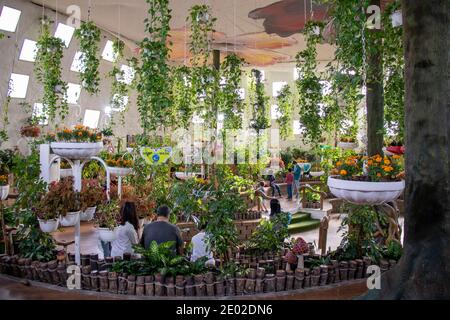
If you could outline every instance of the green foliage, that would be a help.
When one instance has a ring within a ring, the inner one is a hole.
[[[256,69],[252,69],[252,79],[250,87],[250,103],[253,107],[252,112],[252,118],[250,126],[256,131],[259,136],[261,130],[264,130],[270,127],[270,123],[268,102],[269,98],[265,95],[265,91],[264,84],[262,80],[262,72]]]
[[[205,66],[207,63],[211,52],[211,48],[210,44],[213,40],[214,29],[214,25],[217,19],[211,16],[211,8],[207,5],[195,5],[190,8],[189,15],[185,21],[190,22],[191,34],[191,40],[189,48],[191,55],[192,53],[191,64],[195,67],[201,65]]]
[[[244,111],[244,103],[240,96],[239,91],[242,74],[241,68],[244,60],[233,53],[226,56],[221,66],[221,79],[224,83],[221,87],[221,105],[219,111],[223,113],[224,117],[224,129],[240,129],[242,126],[242,118]]]
[[[114,272],[121,273],[125,273],[128,275],[143,276],[148,275],[150,274],[150,270],[148,270],[147,265],[144,260],[121,260],[113,263],[112,267],[112,271]]]
[[[322,95],[322,85],[316,71],[317,65],[317,51],[316,47],[322,40],[321,31],[323,27],[323,23],[311,22],[311,21],[306,24],[304,33],[306,38],[306,49],[298,53],[296,57],[297,65],[300,75],[296,82],[299,97],[300,117],[300,122],[304,128],[304,140],[310,143],[317,144],[322,135],[322,119],[320,106],[323,102]]]
[[[119,200],[115,199],[108,202],[100,204],[97,208],[94,221],[99,227],[103,228],[107,228],[113,230],[118,224],[121,218],[120,213]]]
[[[292,124],[293,116],[294,103],[293,99],[293,95],[289,85],[285,85],[281,90],[276,99],[278,108],[278,111],[280,114],[279,118],[276,120],[279,125],[281,138],[284,139],[291,137],[293,133],[293,128]]]
[[[288,229],[288,220],[289,218],[287,213],[279,213],[269,220],[263,219],[260,224],[254,232],[246,245],[250,249],[256,249],[264,251],[274,251],[282,248],[285,240],[289,236]]]
[[[171,202],[173,205],[172,213],[177,214],[183,214],[187,221],[193,214],[200,215],[205,212],[205,205],[202,199],[203,197],[204,186],[200,186],[195,179],[190,179],[184,182],[178,182],[173,185],[170,191],[170,195],[169,195]]]
[[[175,110],[177,122],[175,124],[179,127],[188,129],[192,122],[192,118],[194,111],[194,103],[195,95],[193,91],[192,82],[192,73],[191,69],[185,66],[180,66],[172,69],[172,83],[173,105],[173,109]]]
[[[44,114],[48,117],[49,121],[53,121],[58,113],[61,118],[64,118],[68,113],[68,105],[65,96],[67,92],[67,85],[62,79],[62,70],[61,63],[63,56],[63,51],[65,47],[64,42],[60,39],[52,36],[50,32],[50,22],[46,19],[42,19],[41,33],[36,44],[37,48],[36,57],[34,68],[37,80],[43,85],[44,94],[42,100],[44,108]]]
[[[80,78],[82,86],[89,94],[97,94],[99,91],[100,78],[98,69],[100,61],[97,55],[99,49],[99,45],[101,33],[100,29],[91,21],[86,22],[82,22],[81,26],[75,31],[74,35],[80,42],[81,59],[82,69],[80,73]]]
[[[151,130],[170,125],[173,121],[171,112],[172,102],[171,98],[170,67],[168,64],[168,59],[170,51],[167,45],[170,29],[171,11],[168,0],[145,0],[150,6],[148,10],[148,18],[145,19],[145,32],[149,35],[140,42],[141,56],[141,66],[136,70],[139,77],[139,81],[137,85],[138,94],[138,110],[140,114],[141,125],[145,133]]]
[[[135,246],[134,249],[136,253],[141,254],[145,264],[145,268],[148,270],[149,274],[153,274],[160,273],[164,275],[173,275],[178,274],[179,269],[187,263],[186,258],[182,256],[178,256],[174,255],[175,242],[173,241],[166,242],[159,245],[154,241],[152,241],[147,249],[145,249],[139,246]]]
[[[398,261],[401,257],[403,253],[403,248],[401,244],[401,243],[396,240],[391,240],[384,249],[383,252],[383,257],[387,258],[388,259],[392,259]]]

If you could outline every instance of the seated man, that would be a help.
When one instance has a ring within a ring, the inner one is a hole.
[[[169,223],[169,218],[170,210],[167,206],[163,205],[157,209],[157,220],[145,226],[142,237],[140,242],[143,247],[147,249],[150,245],[152,241],[154,241],[159,244],[164,243],[170,241],[174,241],[176,246],[173,252],[179,255],[183,254],[183,242],[179,228],[173,224]]]

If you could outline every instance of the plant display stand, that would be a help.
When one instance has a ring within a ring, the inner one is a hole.
[[[82,185],[82,171],[85,164],[91,160],[95,160],[101,163],[105,167],[107,175],[107,195],[109,198],[110,182],[110,173],[106,164],[102,159],[96,156],[101,150],[101,143],[52,143],[52,149],[55,154],[51,154],[49,144],[44,144],[40,145],[40,155],[41,177],[45,182],[50,183],[50,169],[54,161],[62,158],[66,160],[71,166],[74,179],[74,187],[75,191],[81,191]],[[80,219],[77,219],[77,222],[74,227],[75,241],[75,261],[78,266],[81,262],[80,255]]]

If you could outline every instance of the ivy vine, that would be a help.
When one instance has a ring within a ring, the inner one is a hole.
[[[192,90],[192,76],[190,68],[186,66],[181,66],[173,69],[172,72],[172,81],[173,107],[176,113],[177,122],[176,125],[183,128],[187,129],[190,125],[192,121],[193,113],[193,108],[192,108],[194,96]]]
[[[124,54],[123,54],[125,46],[124,42],[116,38],[113,43],[113,51],[114,57],[113,68],[108,74],[112,81],[110,102],[112,110],[114,111],[118,110],[120,113],[120,121],[123,126],[125,121],[124,116],[126,111],[126,107],[124,99],[129,93],[128,86],[124,79],[124,71],[120,69],[119,61],[123,58]],[[114,117],[115,116],[111,115],[111,120],[110,127],[114,126]]]
[[[151,130],[155,130],[159,127],[165,127],[171,125],[173,121],[171,110],[172,102],[171,97],[170,68],[168,61],[170,51],[167,45],[170,29],[171,11],[168,0],[145,0],[150,6],[148,10],[148,18],[145,19],[145,30],[148,34],[140,44],[142,65],[138,68],[139,81],[137,85],[137,89],[139,94],[137,103],[141,121],[141,125],[145,133]]]
[[[191,29],[191,35],[190,52],[192,55],[191,62],[192,66],[206,65],[211,53],[211,48],[210,44],[213,40],[214,29],[214,25],[217,19],[211,16],[211,8],[207,5],[195,5],[190,8],[189,15],[186,22],[190,21]]]
[[[53,121],[58,113],[63,120],[68,113],[68,105],[66,100],[67,88],[67,84],[62,79],[62,72],[61,61],[63,57],[64,43],[61,39],[52,36],[50,32],[50,21],[45,18],[41,20],[41,32],[36,45],[37,49],[34,69],[37,79],[43,86],[44,93],[42,100],[44,114],[48,117],[49,121]]]
[[[293,111],[294,107],[293,94],[289,85],[287,84],[282,87],[276,99],[278,108],[279,116],[277,120],[276,120],[279,126],[280,134],[281,138],[284,139],[291,137],[293,133]]]
[[[80,27],[76,30],[74,35],[80,42],[81,61],[82,69],[80,73],[80,78],[82,86],[89,94],[97,94],[99,91],[100,78],[98,69],[100,61],[97,55],[99,49],[99,45],[101,33],[100,29],[92,22],[88,21],[89,22],[83,22]]]

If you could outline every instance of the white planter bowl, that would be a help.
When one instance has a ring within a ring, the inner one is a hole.
[[[61,216],[60,219],[60,225],[64,227],[70,227],[75,225],[80,217],[80,211],[76,212],[68,212],[65,217]]]
[[[127,175],[131,173],[132,172],[132,168],[128,168],[114,167],[108,167],[108,171],[109,171],[111,175],[120,176],[122,177]]]
[[[323,171],[314,172],[316,171],[310,171],[309,174],[313,177],[319,177],[324,175],[326,173]]]
[[[66,177],[73,176],[72,169],[60,169],[60,178],[64,178]]]
[[[94,217],[96,211],[96,207],[88,207],[86,210],[80,213],[80,221],[91,221]]]
[[[331,193],[337,197],[354,204],[369,205],[378,205],[395,200],[401,195],[405,187],[405,181],[385,182],[368,182],[337,179],[335,175],[328,178],[328,183],[327,183]]]
[[[0,186],[0,195],[1,201],[2,201],[6,200],[9,194],[10,186],[8,185],[4,185],[6,186]]]
[[[339,148],[346,150],[352,150],[356,148],[357,147],[357,143],[351,142],[339,142],[338,145]]]
[[[55,232],[58,228],[59,223],[59,219],[57,219],[43,220],[38,218],[40,228],[42,232],[47,233]]]
[[[98,155],[103,148],[103,142],[87,143],[82,143],[60,142],[54,142],[50,144],[54,154],[70,159],[77,160],[86,159]]]
[[[104,242],[111,242],[117,239],[116,229],[112,230],[111,230],[107,228],[97,228],[98,232],[98,235],[101,241],[102,240]]]

